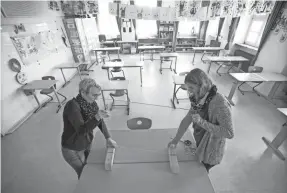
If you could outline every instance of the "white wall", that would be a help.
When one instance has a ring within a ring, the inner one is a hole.
[[[1,49],[1,68],[2,94],[1,98],[2,106],[2,121],[1,134],[3,135],[11,129],[34,109],[38,106],[33,97],[24,95],[21,89],[21,85],[16,81],[15,77],[16,73],[10,70],[8,66],[8,61],[12,58],[16,58],[21,64],[28,77],[28,81],[31,81],[35,79],[41,79],[42,76],[49,75],[55,76],[58,81],[57,85],[58,89],[64,82],[60,70],[55,68],[60,64],[68,62],[69,63],[73,63],[73,57],[70,48],[65,47],[62,41],[59,42],[59,48],[57,53],[52,53],[39,59],[40,66],[37,62],[32,63],[27,66],[24,66],[16,49],[14,46],[10,37],[16,35],[13,31],[13,25],[16,24],[22,23],[27,26],[26,31],[22,34],[31,34],[36,33],[38,29],[36,25],[40,23],[46,23],[49,30],[58,30],[57,39],[61,40],[61,26],[65,30],[63,26],[62,20],[60,17],[42,18],[41,17],[35,18],[2,18]],[[64,73],[68,80],[75,72],[74,70],[70,70]],[[37,95],[41,103],[48,98],[42,95],[37,91]]]

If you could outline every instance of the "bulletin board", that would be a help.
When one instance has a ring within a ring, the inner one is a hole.
[[[60,47],[63,46],[63,42],[61,38],[61,34],[57,31],[43,31],[38,33],[22,36],[15,36],[11,37],[12,41],[22,60],[23,64],[28,66],[29,65],[38,61],[54,53],[57,53]]]

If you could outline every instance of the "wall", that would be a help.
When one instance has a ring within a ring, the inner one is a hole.
[[[261,66],[265,69],[263,71],[280,73],[286,76],[287,76],[287,55],[286,57],[287,49],[287,40],[282,43],[279,40],[282,34],[283,34],[283,30],[280,30],[279,34],[275,36],[274,31],[270,33],[258,56],[258,58],[255,63],[255,66]],[[283,90],[287,88],[287,84],[286,83],[282,83],[278,89],[278,91],[274,90],[274,83],[270,82],[271,83],[265,83],[257,89],[266,96],[270,97],[274,94],[275,97],[282,97],[287,98]],[[285,3],[285,15],[287,15],[287,3]]]
[[[12,58],[16,58],[21,63],[23,70],[27,73],[28,81],[39,79],[45,75],[50,75],[55,76],[58,81],[57,88],[58,88],[64,83],[60,70],[55,67],[62,63],[73,63],[73,57],[70,48],[67,48],[63,43],[59,43],[59,48],[57,53],[53,53],[42,58],[39,61],[25,66],[22,61],[9,36],[14,36],[13,25],[23,23],[27,30],[21,34],[34,34],[44,29],[37,27],[37,24],[41,24],[45,23],[48,30],[57,31],[57,38],[61,41],[61,33],[62,35],[61,26],[64,30],[62,18],[55,15],[46,15],[48,11],[42,13],[45,15],[35,16],[34,18],[30,17],[2,18],[1,25],[2,29],[1,34],[2,41],[1,42],[2,55],[1,60],[1,77],[2,85],[2,94],[1,92],[2,106],[1,110],[2,117],[1,134],[3,135],[12,130],[17,124],[34,110],[38,105],[32,96],[25,96],[21,90],[21,85],[15,81],[15,77],[16,73],[10,70],[8,66],[8,61]],[[64,71],[67,79],[71,78],[75,72],[74,70]],[[48,98],[36,91],[40,101],[41,103]]]

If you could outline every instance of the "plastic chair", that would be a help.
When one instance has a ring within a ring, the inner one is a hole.
[[[56,84],[53,85],[55,86],[51,87],[48,89],[44,89],[40,91],[40,94],[42,94],[47,96],[51,99],[43,105],[43,107],[47,105],[46,104],[52,101],[53,99],[53,97],[49,95],[52,94],[54,91],[53,87],[55,88],[56,89]],[[55,80],[55,77],[53,76],[46,76],[42,77],[42,80]],[[62,102],[66,101],[67,97],[66,97],[62,94],[57,91],[56,91],[57,93],[58,94],[64,98],[64,100],[60,103],[64,103]]]
[[[110,95],[113,101],[112,102],[110,110],[111,112],[113,108],[115,106],[127,106],[127,113],[129,116],[130,104],[130,100],[128,94],[128,92],[124,92],[127,90],[117,90],[113,93],[110,93]],[[115,105],[115,99],[113,98],[120,97],[124,96],[124,95],[128,96],[127,97],[127,105]],[[119,81],[126,80],[125,77],[114,77],[110,79],[113,81]]]
[[[113,67],[114,68],[110,71],[112,78],[113,76],[114,78],[113,73],[123,72],[123,77],[125,77],[125,74],[121,67]],[[123,60],[119,59],[115,59],[111,60],[111,62],[120,62]]]
[[[179,104],[179,100],[186,100],[184,99],[178,99],[176,96],[176,95],[180,88],[181,89],[185,91],[188,89],[184,86],[186,85],[180,85],[180,87],[176,90],[175,95],[176,101],[177,99],[177,104]],[[180,75],[178,76],[185,76],[190,72],[182,72],[178,74]]]
[[[127,123],[127,127],[131,130],[139,130],[150,129],[152,125],[152,120],[147,118],[141,117],[137,117],[139,118],[133,118],[128,120]]]
[[[238,87],[238,90],[242,93],[240,94],[244,95],[244,92],[253,92],[257,94],[259,96],[260,96],[255,90],[256,87],[263,83],[262,81],[255,81],[257,82],[253,82],[251,83],[256,83],[256,85],[252,87],[252,91],[243,91],[240,87],[244,84],[246,84],[246,82],[242,82]],[[263,71],[263,67],[254,66],[250,66],[248,69],[248,73],[261,73]]]

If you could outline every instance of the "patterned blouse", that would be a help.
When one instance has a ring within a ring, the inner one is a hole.
[[[226,142],[226,138],[230,139],[234,137],[234,132],[231,113],[231,107],[229,103],[222,94],[217,93],[212,99],[209,104],[208,111],[208,120],[201,119],[203,120],[198,123],[198,125],[207,131],[204,135],[199,144],[196,151],[196,155],[198,159],[198,161],[213,165],[219,164],[223,157],[226,146],[225,147]],[[193,109],[190,109],[189,116],[197,112]]]

